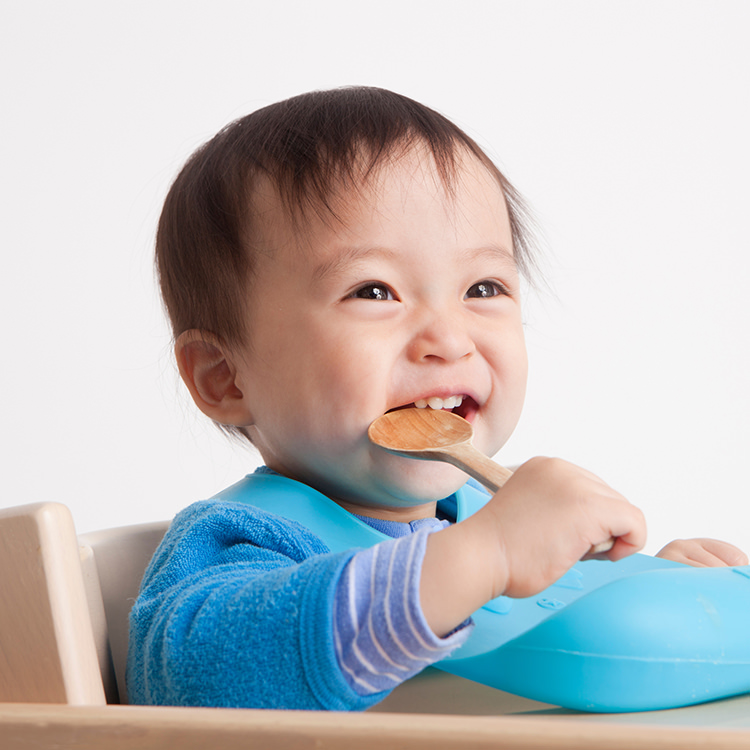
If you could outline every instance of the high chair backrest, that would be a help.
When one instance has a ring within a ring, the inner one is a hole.
[[[79,537],[83,551],[82,560],[87,560],[86,549],[91,551],[105,618],[106,638],[109,646],[113,676],[105,664],[102,672],[108,702],[127,703],[125,676],[128,642],[128,615],[137,595],[143,573],[168,527],[168,522],[157,522],[116,528],[93,532]],[[93,611],[96,605],[89,605]]]
[[[133,526],[91,533],[78,540],[70,512],[59,503],[41,503],[0,510],[0,702],[59,703],[86,705],[126,702],[125,667],[127,648],[128,613],[147,563],[166,529],[167,523]]]

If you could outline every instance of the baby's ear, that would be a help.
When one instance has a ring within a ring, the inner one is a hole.
[[[205,414],[218,423],[227,425],[246,426],[253,424],[247,401],[237,383],[237,371],[229,350],[220,338],[208,332],[196,330],[188,330],[179,335],[175,343],[175,354],[180,374],[198,408]]]

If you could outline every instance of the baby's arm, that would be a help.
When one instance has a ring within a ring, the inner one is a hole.
[[[369,695],[390,690],[426,667],[446,657],[466,641],[472,629],[469,620],[444,639],[436,636],[424,618],[420,604],[419,590],[422,564],[428,536],[448,524],[434,519],[434,524],[408,535],[388,540],[356,553],[348,563],[338,584],[334,605],[334,639],[338,661],[346,680],[359,695]]]
[[[645,542],[646,530],[642,513],[594,475],[559,459],[536,458],[522,465],[486,506],[468,519],[430,536],[424,561],[420,589],[421,603],[426,620],[437,635],[448,633],[473,612],[491,599],[502,594],[514,597],[526,597],[542,591],[558,579],[594,546],[615,537],[615,543],[605,557],[615,561],[639,550]]]
[[[131,703],[242,707],[351,710],[369,707],[383,695],[362,696],[348,686],[337,664],[331,626],[336,583],[354,552],[329,554],[322,542],[303,528],[244,504],[210,501],[193,505],[177,516],[147,569],[138,599],[131,613],[130,646],[128,657],[128,690]]]
[[[656,556],[697,567],[712,567],[748,565],[748,556],[735,546],[718,540],[699,538],[700,539],[676,540],[666,545]]]

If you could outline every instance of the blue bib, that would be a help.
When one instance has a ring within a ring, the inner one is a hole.
[[[435,666],[447,672],[538,701],[585,711],[620,712],[673,708],[750,692],[750,567],[695,568],[638,553],[616,563],[605,561],[580,562],[542,593],[525,599],[496,598],[474,613],[475,630],[465,645]],[[371,546],[388,538],[312,488],[276,474],[252,474],[216,496],[221,500],[246,503],[304,525],[334,552]],[[456,493],[458,522],[485,505],[489,496],[467,484]]]

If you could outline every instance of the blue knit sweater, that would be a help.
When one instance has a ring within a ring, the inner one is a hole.
[[[354,551],[331,553],[321,540],[302,526],[244,504],[211,499],[194,504],[177,515],[145,574],[138,599],[132,611],[127,674],[129,700],[141,704],[349,710],[364,709],[384,698],[386,692],[360,697],[346,682],[337,663],[331,629],[334,593],[337,580]]]

